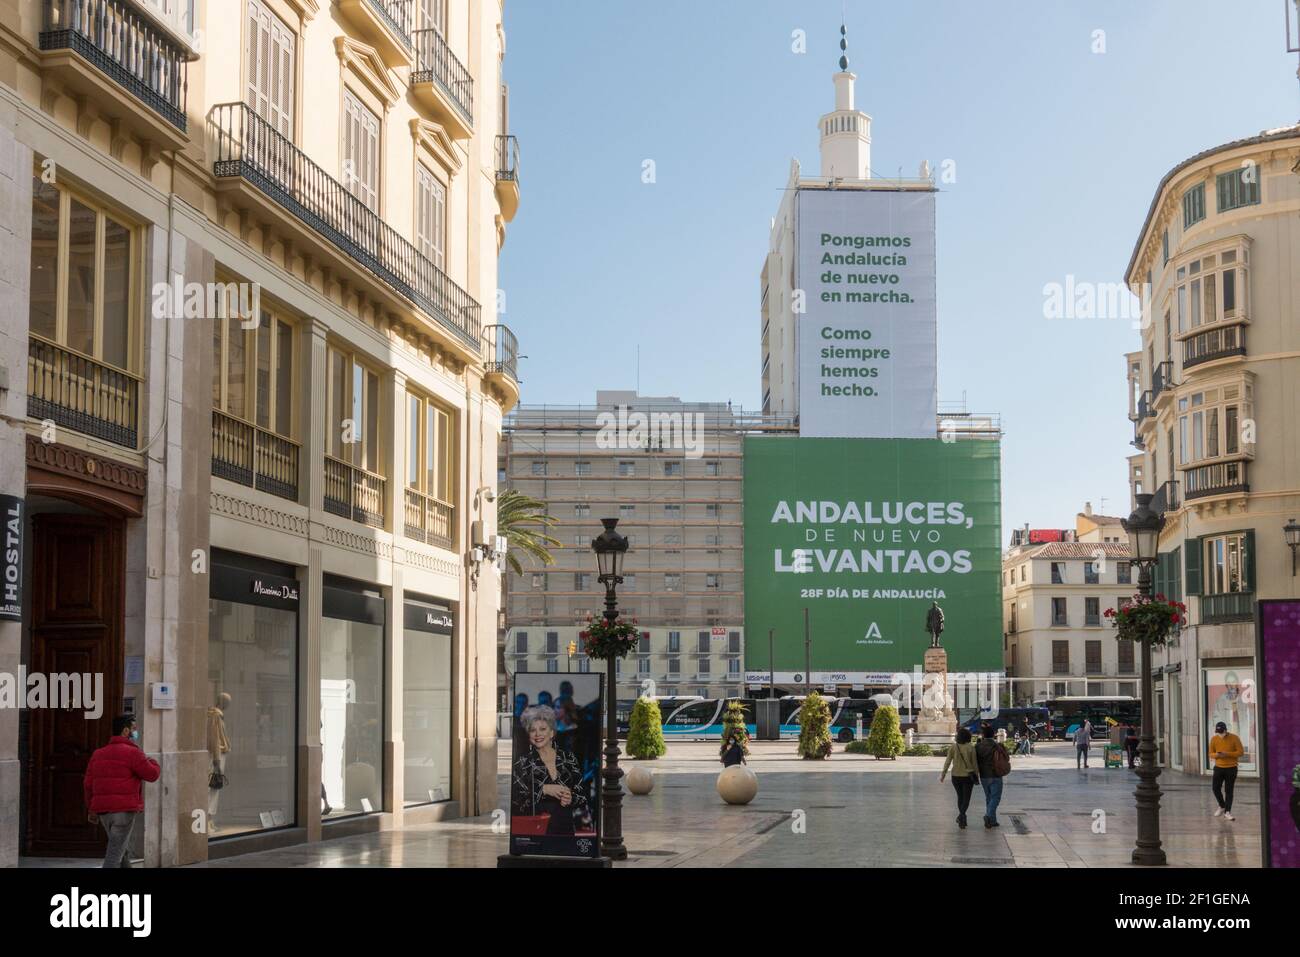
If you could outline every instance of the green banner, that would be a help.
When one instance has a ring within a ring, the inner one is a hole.
[[[931,602],[938,602],[945,619],[941,642],[948,653],[949,672],[1002,672],[1000,445],[995,439],[825,439],[801,437],[746,437],[744,452],[744,524],[746,672],[768,670],[768,628],[775,629],[773,668],[780,673],[805,670],[804,609],[808,608],[812,672],[844,672],[861,682],[861,675],[913,671],[932,642],[926,628]]]

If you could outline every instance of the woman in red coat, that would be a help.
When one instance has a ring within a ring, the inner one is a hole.
[[[160,776],[160,764],[146,756],[137,743],[139,736],[133,715],[123,715],[113,719],[113,737],[110,743],[92,753],[83,782],[84,796],[90,822],[101,821],[108,837],[108,845],[103,868],[130,867],[128,852],[131,833],[138,814],[143,811],[141,781],[155,782]]]

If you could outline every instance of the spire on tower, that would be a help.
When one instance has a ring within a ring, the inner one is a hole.
[[[842,23],[840,32],[841,36],[839,45],[841,50],[841,55],[839,59],[839,64],[841,71],[847,71],[849,64],[847,56],[847,49],[846,26]]]

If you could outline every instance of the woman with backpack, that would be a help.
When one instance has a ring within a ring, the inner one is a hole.
[[[992,725],[986,723],[982,728],[982,738],[975,747],[979,779],[984,791],[986,806],[984,821],[986,829],[1000,827],[996,814],[1003,792],[1003,779],[1010,771],[1010,761],[1005,746],[995,740],[996,732]]]
[[[957,730],[955,743],[948,748],[947,755],[940,777],[941,784],[951,767],[953,772],[952,783],[957,795],[958,814],[956,822],[961,829],[967,828],[967,812],[975,785],[979,780],[979,774],[975,748],[970,730],[964,727]]]

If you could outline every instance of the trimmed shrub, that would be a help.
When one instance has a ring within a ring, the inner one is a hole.
[[[854,754],[868,754],[872,753],[868,749],[868,744],[866,740],[855,740],[848,743],[844,746],[845,753]]]
[[[729,736],[734,736],[741,746],[745,755],[749,756],[749,737],[746,725],[744,704],[740,701],[734,699],[727,702],[724,712],[723,721],[722,741],[725,742]]]
[[[929,744],[923,743],[917,743],[904,749],[903,756],[912,757],[929,757],[935,754],[934,750]]]
[[[806,759],[824,759],[831,754],[832,744],[829,726],[830,710],[828,705],[818,692],[812,691],[804,701],[799,713],[800,719],[800,731],[797,754]]]
[[[662,730],[662,719],[659,707],[655,700],[645,697],[638,697],[631,711],[626,747],[627,752],[631,757],[639,759],[654,759],[667,753]]]
[[[882,705],[876,709],[866,743],[868,752],[878,758],[894,758],[905,751],[905,743],[901,733],[897,708],[891,705]]]

